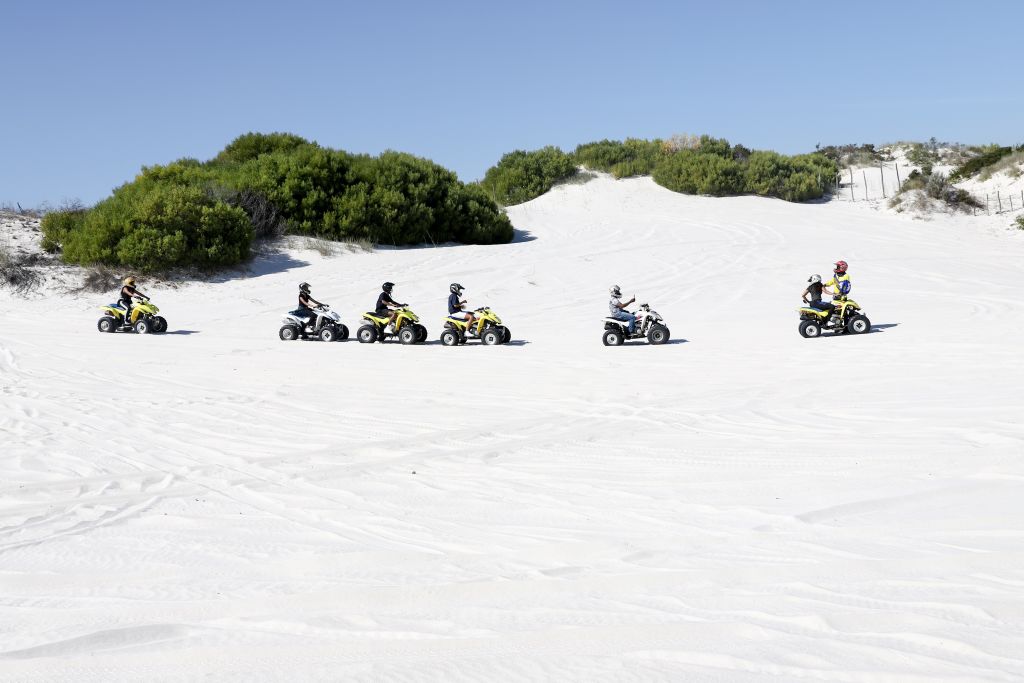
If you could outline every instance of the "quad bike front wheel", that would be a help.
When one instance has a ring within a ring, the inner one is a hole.
[[[357,329],[356,337],[360,343],[372,343],[376,341],[378,337],[378,333],[376,327],[372,325],[364,325]]]
[[[865,315],[857,314],[852,317],[848,322],[846,328],[851,334],[863,334],[869,332],[871,328],[871,324],[869,320]]]
[[[401,329],[398,336],[399,340],[402,344],[411,344],[416,343],[419,337],[418,330],[413,326],[408,326]]]
[[[142,318],[135,323],[134,328],[135,332],[139,334],[147,334],[152,331],[153,326],[152,322],[144,318]]]
[[[663,325],[656,324],[652,326],[647,335],[649,343],[653,345],[659,345],[667,343],[670,336],[669,329]]]
[[[115,332],[118,326],[116,319],[111,316],[102,316],[97,323],[97,328],[100,332],[111,333]]]
[[[421,324],[416,324],[415,328],[418,334],[417,339],[417,343],[421,343],[427,340],[428,334],[427,330],[425,326]]]
[[[511,341],[511,334],[509,328],[505,327],[504,328],[504,333],[503,338],[501,343],[505,344]]]
[[[807,338],[815,338],[820,336],[821,332],[821,326],[816,320],[805,320],[800,323],[798,330],[802,337]]]
[[[440,340],[444,346],[453,347],[459,345],[459,334],[453,330],[449,329],[445,329],[441,335]]]
[[[337,336],[336,340],[340,341],[348,339],[349,335],[349,330],[346,325],[342,324],[337,326]]]
[[[481,340],[484,345],[497,345],[503,338],[503,333],[494,328],[486,329],[481,336]]]
[[[336,340],[338,336],[337,329],[331,325],[326,325],[321,330],[318,336],[321,341],[328,342],[332,342]]]
[[[155,316],[153,320],[152,332],[160,334],[166,332],[168,328],[168,324],[165,318],[161,316]]]
[[[624,336],[621,330],[613,329],[607,329],[603,335],[603,344],[606,346],[619,346],[623,344],[624,340]]]

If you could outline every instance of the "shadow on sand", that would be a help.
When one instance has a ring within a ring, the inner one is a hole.
[[[533,241],[538,238],[527,230],[514,229],[514,234],[511,243],[520,243]]]
[[[166,335],[183,335],[181,336],[189,335],[200,334],[200,332],[196,330],[171,330],[173,331],[168,331],[163,334]]]

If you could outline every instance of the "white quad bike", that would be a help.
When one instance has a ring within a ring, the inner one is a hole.
[[[604,326],[603,343],[607,346],[617,346],[622,345],[626,339],[641,339],[646,338],[651,345],[658,345],[667,343],[670,338],[670,330],[664,323],[662,317],[655,311],[651,310],[648,304],[644,303],[639,308],[636,314],[635,332],[631,335],[628,334],[628,322],[610,317],[604,318]]]
[[[282,319],[282,326],[279,331],[279,338],[286,341],[295,340],[308,334],[327,342],[344,340],[349,337],[349,329],[341,322],[339,314],[333,311],[326,305],[321,305],[311,310],[314,315],[307,317],[300,314],[297,310],[286,313]]]

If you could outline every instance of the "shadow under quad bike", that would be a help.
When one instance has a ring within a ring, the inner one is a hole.
[[[628,334],[628,322],[610,317],[604,317],[604,326],[603,343],[607,346],[618,346],[623,344],[625,340],[646,338],[651,345],[658,345],[667,343],[670,338],[670,330],[664,323],[663,317],[655,311],[651,310],[648,304],[644,303],[639,308],[635,315],[636,321],[633,335]]]
[[[800,320],[798,328],[800,335],[806,338],[815,338],[820,336],[823,331],[831,331],[836,335],[848,333],[853,334],[863,334],[871,331],[871,322],[854,300],[844,297],[832,300],[831,307],[823,310],[806,305],[798,309]]]
[[[375,312],[367,312],[363,314],[362,319],[365,323],[356,330],[356,336],[359,342],[364,343],[382,342],[389,337],[397,337],[402,344],[413,344],[425,342],[427,335],[427,329],[419,322],[419,318],[406,305],[398,308],[393,327],[389,325],[388,314],[380,315]]]
[[[511,334],[507,326],[503,325],[498,315],[491,309],[487,307],[480,307],[473,312],[474,319],[471,325],[464,320],[450,317],[446,317],[443,322],[444,326],[440,339],[445,346],[454,346],[465,343],[469,337],[479,338],[484,345],[492,345],[503,344],[511,341]]]
[[[118,303],[113,303],[100,307],[105,313],[97,322],[97,329],[102,332],[133,331],[140,334],[154,333],[159,334],[167,331],[168,323],[164,317],[158,315],[159,308],[148,299],[139,298],[133,306],[129,318],[125,318],[126,310]]]

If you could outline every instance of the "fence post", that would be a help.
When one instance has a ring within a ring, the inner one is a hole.
[[[898,192],[901,188],[902,184],[899,173],[898,167],[898,163],[895,163],[895,169],[897,177],[897,190]]]
[[[1002,212],[1001,200],[1001,196],[999,191],[997,191],[998,210],[998,214]]]
[[[987,192],[986,194],[986,213],[991,216],[990,212],[989,205],[989,196]]]
[[[863,179],[864,179],[865,191],[865,201],[869,200],[868,194],[868,190],[866,178],[866,170],[862,169]]]
[[[882,187],[883,199],[887,197],[885,189],[884,174],[884,163],[880,161],[880,165],[881,183]]]
[[[855,202],[854,189],[854,183],[852,167],[849,168],[850,177],[850,181],[851,201]]]

